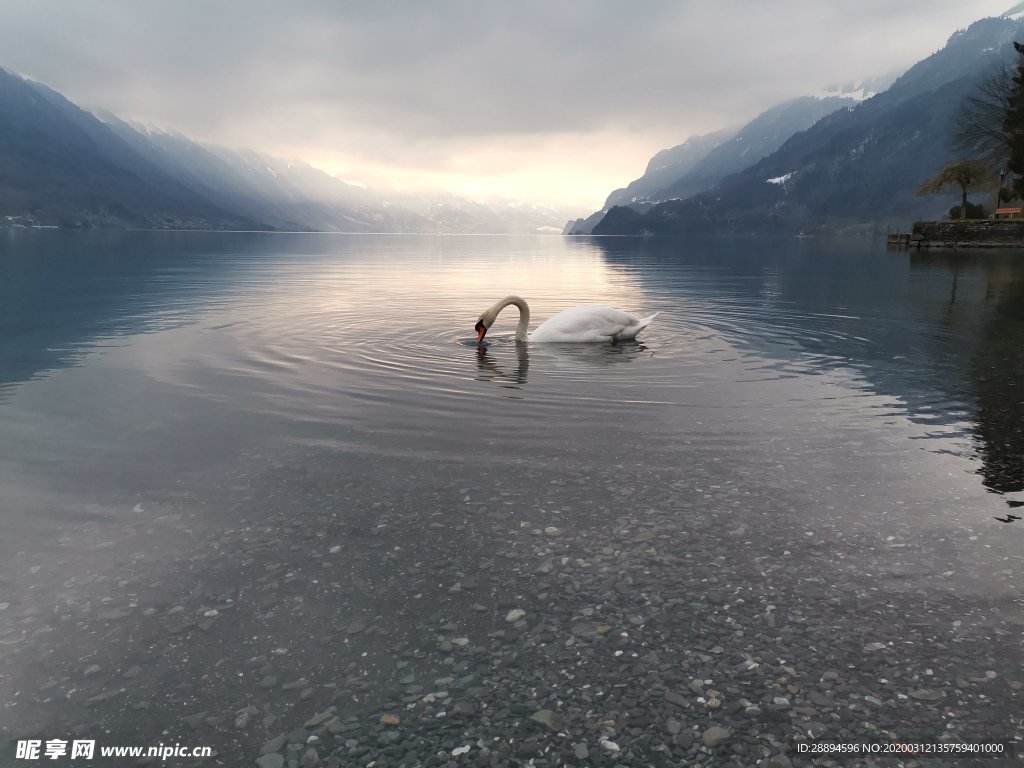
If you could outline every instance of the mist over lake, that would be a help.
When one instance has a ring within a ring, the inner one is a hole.
[[[402,755],[470,747],[482,765],[522,764],[550,742],[547,765],[681,760],[704,749],[708,765],[754,765],[799,731],[838,741],[867,723],[903,737],[1011,740],[1020,726],[1018,641],[1022,624],[1018,520],[1000,522],[1024,496],[1022,365],[1024,268],[1020,253],[897,254],[866,238],[640,240],[617,238],[12,230],[0,233],[0,731],[3,742],[80,734],[114,743],[210,744],[229,765],[251,765],[265,742],[296,759],[320,748],[340,765],[411,765]],[[479,347],[472,328],[481,311],[511,292],[527,299],[535,325],[566,307],[599,303],[657,318],[635,342],[616,344],[516,344],[516,308],[504,311]],[[744,722],[754,741],[715,739]]]

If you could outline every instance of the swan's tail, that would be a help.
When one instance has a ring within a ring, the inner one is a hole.
[[[638,324],[641,330],[648,325],[661,313],[656,311],[655,313],[645,318],[640,319]]]
[[[647,317],[639,319],[635,326],[631,326],[625,330],[619,338],[624,340],[633,339],[657,317],[660,312],[655,312],[655,313]]]

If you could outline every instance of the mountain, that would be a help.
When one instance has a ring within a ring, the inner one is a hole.
[[[418,194],[378,190],[343,181],[304,162],[197,142],[181,134],[132,123],[106,112],[89,113],[46,86],[19,77],[0,69],[0,225],[51,225],[77,227],[189,228],[452,233],[559,232],[562,221],[577,211],[505,200],[481,202],[438,191]]]
[[[486,201],[475,200],[443,191],[412,193],[392,192],[385,201],[390,207],[403,210],[420,217],[430,224],[416,231],[437,232],[511,232],[556,234],[560,232],[559,222],[564,221],[569,208],[499,198]]]
[[[840,109],[854,107],[857,102],[851,97],[828,96],[823,98],[801,97],[772,108],[760,114],[746,125],[730,140],[718,146],[686,173],[657,191],[654,198],[659,201],[690,196],[713,186],[727,176],[745,169],[778,149],[791,136],[807,129],[824,117]]]
[[[841,96],[827,94],[820,97],[801,97],[772,108],[762,113],[738,130],[728,129],[705,135],[691,137],[683,144],[659,152],[650,160],[643,176],[610,194],[602,210],[585,219],[570,221],[563,230],[563,234],[590,234],[608,211],[615,206],[628,206],[638,212],[644,212],[657,203],[676,198],[685,198],[711,187],[727,176],[748,167],[777,149],[792,135],[809,127],[825,116],[837,110],[855,105],[854,87],[846,86],[849,95]]]
[[[588,235],[592,233],[594,229],[604,218],[609,210],[603,209],[585,218],[578,218],[569,220],[564,227],[562,233],[564,235]],[[637,203],[631,203],[629,207],[638,207]]]
[[[220,208],[140,156],[104,123],[44,86],[26,81],[0,69],[0,215],[29,223],[64,226],[123,226],[193,228],[256,228],[258,224],[246,216]]]
[[[603,210],[616,206],[649,200],[677,180],[683,177],[717,148],[737,134],[735,130],[724,129],[713,133],[688,138],[684,143],[671,148],[660,151],[651,158],[643,175],[622,189],[614,190],[606,200]]]
[[[242,210],[275,229],[296,230],[331,230],[381,231],[418,225],[424,229],[428,223],[413,216],[396,223],[385,216],[382,204],[364,189],[343,182],[303,162],[283,160],[251,151],[230,149],[196,142],[180,134],[127,122],[112,114],[101,112],[99,117],[138,154],[193,190],[231,210]]]
[[[803,132],[793,135],[774,152],[753,165],[688,198],[663,202],[643,212],[612,209],[594,229],[594,234],[680,234],[694,232],[792,231],[825,225],[835,227],[867,222],[905,225],[915,218],[941,215],[956,200],[914,196],[913,189],[956,155],[953,146],[954,115],[964,97],[976,88],[979,80],[1013,59],[1012,40],[1024,38],[1024,19],[1007,16],[983,19],[952,35],[942,49],[913,66],[886,90],[849,109],[831,113]]]

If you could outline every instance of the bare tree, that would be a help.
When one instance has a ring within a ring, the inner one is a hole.
[[[916,196],[938,193],[951,188],[960,188],[962,196],[960,210],[960,220],[967,219],[968,193],[974,191],[983,191],[997,181],[998,177],[985,163],[975,160],[959,160],[946,165],[934,176],[922,183],[915,191]]]
[[[957,146],[964,154],[980,157],[994,168],[1004,168],[1010,156],[1014,137],[1012,132],[1007,130],[1006,119],[1014,89],[1013,73],[1015,68],[1003,64],[982,80],[976,92],[965,98],[956,115],[954,138]]]
[[[1011,73],[1012,88],[1008,96],[1008,104],[1003,123],[1004,131],[1008,137],[1009,145],[1008,170],[1016,176],[1013,182],[1014,192],[1019,196],[1024,196],[1024,45],[1015,41],[1013,45],[1017,53],[1017,63]]]

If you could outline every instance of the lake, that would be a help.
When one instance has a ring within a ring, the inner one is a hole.
[[[1024,252],[894,253],[875,240],[799,238],[666,241],[608,238],[1,230],[0,253],[0,741],[84,738],[107,744],[213,745],[224,765],[249,765],[263,750],[314,765],[414,765],[467,745],[480,765],[667,764],[750,765],[810,741],[1021,739],[1021,521],[1009,517],[1024,498]],[[527,298],[535,325],[565,307],[594,303],[658,317],[635,344],[515,344],[516,308],[507,308],[479,347],[472,328],[481,311],[511,292]]]

